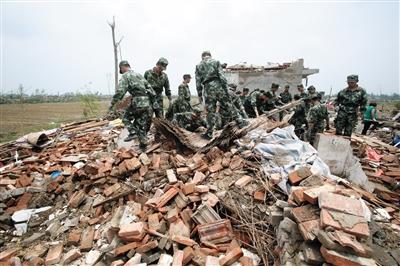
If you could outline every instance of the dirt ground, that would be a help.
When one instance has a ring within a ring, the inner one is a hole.
[[[4,104],[0,105],[0,143],[15,139],[27,133],[58,127],[62,123],[70,122],[85,119],[83,115],[83,105],[79,102],[69,102],[67,103],[49,103],[27,104]],[[106,113],[109,105],[109,101],[101,101],[99,104],[99,110],[98,115],[102,115]]]

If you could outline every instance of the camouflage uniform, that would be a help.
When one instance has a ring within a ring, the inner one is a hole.
[[[162,93],[164,88],[165,90],[165,94],[170,100],[171,98],[171,93],[169,81],[167,74],[165,72],[161,72],[160,74],[157,73],[154,68],[153,69],[147,70],[144,75],[144,77],[148,82],[149,83],[156,93],[155,102],[156,100],[158,104],[158,108],[154,109],[155,116],[158,117],[163,117],[163,98]],[[160,58],[160,60],[156,63],[168,64],[168,61],[164,58]]]
[[[192,112],[183,112],[174,114],[173,122],[178,124],[181,127],[187,130],[192,132],[196,131],[199,127],[206,127],[207,125],[205,119],[201,117],[201,112],[194,111]]]
[[[292,96],[289,91],[285,91],[281,93],[280,92],[280,96],[282,103],[286,104],[292,101]]]
[[[307,120],[307,112],[308,112],[306,104],[303,100],[299,105],[297,105],[294,111],[294,115],[292,117],[289,122],[290,123],[295,126],[295,132],[298,137],[302,139],[303,139],[303,136],[302,136],[304,132],[303,127],[303,125],[308,125]]]
[[[354,128],[357,122],[358,116],[358,112],[363,113],[365,112],[367,101],[367,95],[365,90],[362,87],[358,86],[353,90],[348,87],[339,92],[335,101],[335,106],[339,108],[337,115],[335,124],[336,130],[336,134],[339,135],[351,136]],[[354,75],[348,76],[348,80],[354,80],[356,83],[358,80],[358,76]]]
[[[248,117],[253,118],[257,117],[256,116],[256,112],[255,114],[254,108],[258,108],[256,109],[259,110],[261,106],[261,104],[259,100],[259,97],[261,93],[258,91],[253,91],[246,99],[244,103],[245,112],[247,113]]]
[[[122,74],[119,84],[119,89],[112,99],[110,109],[112,109],[115,104],[124,97],[124,96],[128,91],[132,96],[132,100],[130,105],[127,109],[123,118],[123,121],[130,134],[137,133],[141,148],[145,148],[147,145],[147,139],[148,125],[151,121],[152,109],[152,103],[154,102],[155,92],[146,80],[140,74],[136,73],[132,70],[130,70]],[[154,107],[157,107],[156,103]]]
[[[180,105],[182,105],[181,108],[186,110],[187,111],[191,111],[192,109],[190,102],[191,96],[189,86],[188,84],[182,83],[178,88],[178,99],[177,99]]]
[[[239,126],[244,126],[244,122],[242,117],[239,112],[230,101],[227,89],[227,81],[224,75],[219,61],[213,59],[209,56],[203,56],[202,60],[196,67],[195,74],[196,72],[196,86],[199,98],[202,98],[204,89],[205,97],[205,102],[207,113],[207,124],[208,126],[206,136],[207,138],[211,138],[214,130],[217,113],[216,115],[217,102],[219,102],[221,110],[226,113],[235,120]],[[211,53],[207,52],[208,55]]]
[[[327,109],[325,105],[319,102],[318,103],[310,108],[307,119],[309,127],[307,137],[308,141],[312,144],[314,143],[315,137],[317,133],[322,133],[324,130],[325,126],[325,122],[328,118],[329,114]]]

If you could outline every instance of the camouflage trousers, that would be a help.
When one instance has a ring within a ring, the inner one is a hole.
[[[158,104],[159,108],[155,109],[154,108],[154,113],[157,118],[162,118],[164,117],[163,106],[163,95],[157,93],[155,97],[154,98],[154,102],[155,100]]]
[[[308,140],[310,144],[314,144],[315,138],[317,133],[323,133],[324,131],[324,122],[316,124],[313,127],[308,129],[307,134],[307,140]]]
[[[146,146],[148,142],[147,139],[147,133],[149,128],[148,125],[151,124],[152,110],[150,107],[146,108],[134,108],[130,105],[126,110],[124,116],[122,120],[125,126],[128,130],[130,134],[136,133],[138,137],[139,142],[141,146]]]
[[[357,124],[357,114],[356,112],[352,113],[348,113],[344,111],[339,109],[336,119],[335,123],[336,131],[336,135],[343,135],[348,136],[350,137],[356,124]]]
[[[205,102],[207,113],[207,134],[211,135],[214,130],[216,124],[217,116],[216,112],[217,108],[217,102],[219,102],[220,108],[220,113],[228,116],[234,120],[238,123],[242,123],[243,119],[238,110],[234,106],[231,102],[227,90],[223,88],[219,80],[215,80],[205,84],[204,88],[206,97]]]

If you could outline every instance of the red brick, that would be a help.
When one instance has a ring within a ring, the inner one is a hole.
[[[194,252],[192,248],[188,246],[183,249],[184,254],[183,255],[183,261],[182,265],[185,265],[189,263],[194,257]]]
[[[158,153],[153,153],[152,162],[152,168],[155,169],[159,169],[160,165],[161,157]]]
[[[144,223],[142,222],[139,222],[130,224],[123,225],[121,226],[119,232],[118,231],[118,236],[123,237],[128,237],[135,236],[139,235],[143,233],[145,229],[144,227]]]
[[[350,214],[346,214],[338,212],[321,209],[320,220],[321,228],[324,228],[330,226],[334,228],[351,234],[357,236],[361,238],[368,238],[370,234],[368,225],[363,217],[355,216]],[[347,225],[355,223],[352,228],[348,228]]]
[[[173,259],[172,266],[182,266],[183,259],[184,253],[182,250],[175,250],[173,255]]]
[[[331,192],[335,191],[335,186],[330,184],[325,184],[321,186],[308,189],[303,191],[304,198],[306,201],[312,204],[317,204],[319,195],[324,192]]]
[[[30,201],[33,195],[30,193],[24,193],[18,200],[17,207],[20,207],[24,209],[27,208]]]
[[[115,184],[107,188],[103,191],[104,195],[108,197],[109,196],[116,192],[117,191],[121,188],[121,185],[119,183],[115,183]]]
[[[233,236],[233,233],[231,224],[229,220],[225,219],[221,220],[218,220],[214,222],[210,223],[203,224],[198,226],[198,232],[201,242],[210,242],[214,244],[217,244],[226,242],[232,240]]]
[[[360,201],[359,200],[340,195],[331,193],[321,193],[320,196],[319,202],[320,208],[324,208],[332,210],[346,213],[354,215],[363,217],[364,212]]]
[[[182,168],[177,168],[176,171],[178,175],[186,175],[190,173],[191,173],[191,171],[189,167],[180,167]]]
[[[238,247],[236,248],[231,250],[226,253],[226,255],[219,260],[220,264],[220,266],[228,266],[239,260],[243,255],[243,252],[240,247]]]
[[[212,266],[219,265],[219,261],[218,257],[208,255],[206,258],[205,265],[206,266]]]
[[[73,208],[77,208],[84,200],[86,196],[86,193],[82,190],[78,191],[77,191],[73,194],[68,203],[68,206]]]
[[[311,205],[303,205],[305,206],[297,207],[292,209],[292,214],[294,217],[297,223],[299,223],[311,220],[319,219],[319,213],[320,211],[318,207]]]
[[[158,204],[157,202],[156,207],[157,208],[163,207],[166,204],[173,198],[174,198],[179,191],[177,188],[173,187],[171,187],[168,191],[163,194],[158,200]]]
[[[92,248],[94,236],[94,231],[93,227],[89,226],[83,232],[81,237],[80,248],[83,251],[88,251]]]
[[[182,192],[186,195],[194,193],[195,188],[195,184],[193,183],[187,183],[183,185]]]
[[[326,262],[330,263],[333,265],[354,266],[371,266],[376,265],[376,264],[375,260],[371,259],[348,254],[347,253],[345,254],[331,250],[329,250],[323,247],[321,247],[320,251]]]
[[[156,231],[160,228],[159,217],[158,213],[154,213],[156,214],[152,214],[148,215],[148,223],[149,229],[156,230]]]
[[[305,201],[303,192],[308,188],[302,187],[292,187],[292,190],[291,195],[293,199],[296,203],[300,205],[301,204]]]
[[[235,182],[235,186],[239,188],[243,188],[245,186],[250,182],[251,182],[252,178],[251,176],[245,175],[240,178],[240,179]]]
[[[82,255],[79,250],[80,249],[74,248],[69,251],[63,256],[63,265],[67,265],[72,262],[81,257]]]
[[[195,242],[195,241],[189,238],[182,236],[178,235],[174,235],[172,238],[173,241],[184,245],[187,246],[192,246],[198,243]]]
[[[156,240],[152,241],[151,241],[146,244],[142,245],[137,248],[136,247],[136,252],[139,253],[144,253],[149,251],[157,247],[158,245],[158,241]]]
[[[314,220],[311,220],[299,223],[298,226],[300,232],[303,237],[304,240],[309,241],[313,241],[316,239],[318,232],[319,228],[320,230],[319,224],[320,226],[320,220],[318,219]]]
[[[253,264],[254,266],[253,259],[249,257],[244,256],[240,258],[239,261],[241,266],[253,266]]]
[[[67,245],[74,245],[78,244],[81,236],[81,232],[77,230],[72,230],[69,234],[68,236]]]
[[[120,246],[115,249],[114,250],[114,255],[117,256],[118,256],[125,253],[129,251],[137,248],[140,244],[139,242],[133,242],[122,246]]]
[[[63,251],[63,244],[57,244],[59,245],[51,246],[49,250],[46,257],[45,262],[46,265],[51,265],[59,263],[61,259],[61,255]]]
[[[0,262],[8,261],[11,257],[15,255],[19,250],[18,248],[10,248],[12,249],[8,249],[0,253]]]
[[[211,172],[209,173],[214,173],[219,171],[223,169],[222,163],[222,159],[221,158],[217,158],[213,163],[212,165],[208,167],[208,170]]]
[[[17,182],[22,186],[20,187],[26,187],[30,185],[32,181],[32,179],[31,178],[24,175],[25,176],[23,176],[19,178],[18,178]]]
[[[201,172],[200,171],[196,171],[192,181],[190,183],[196,184],[200,183],[205,179],[205,175]]]
[[[209,191],[209,187],[205,185],[199,185],[195,186],[195,192],[201,193],[205,193]]]
[[[299,184],[302,180],[306,178],[307,177],[301,177],[298,173],[297,171],[292,171],[294,172],[289,173],[289,177],[288,177],[290,184],[295,185]]]
[[[255,191],[253,194],[254,199],[257,201],[259,201],[264,202],[266,197],[266,194],[264,190],[260,191]]]

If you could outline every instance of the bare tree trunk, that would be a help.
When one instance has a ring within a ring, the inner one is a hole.
[[[123,37],[117,42],[116,43],[115,32],[115,16],[113,16],[113,19],[111,23],[109,21],[108,23],[111,28],[112,34],[113,47],[114,57],[114,61],[115,79],[115,92],[117,92],[118,88],[118,48],[123,38]],[[121,47],[120,49],[120,57],[121,55]]]

